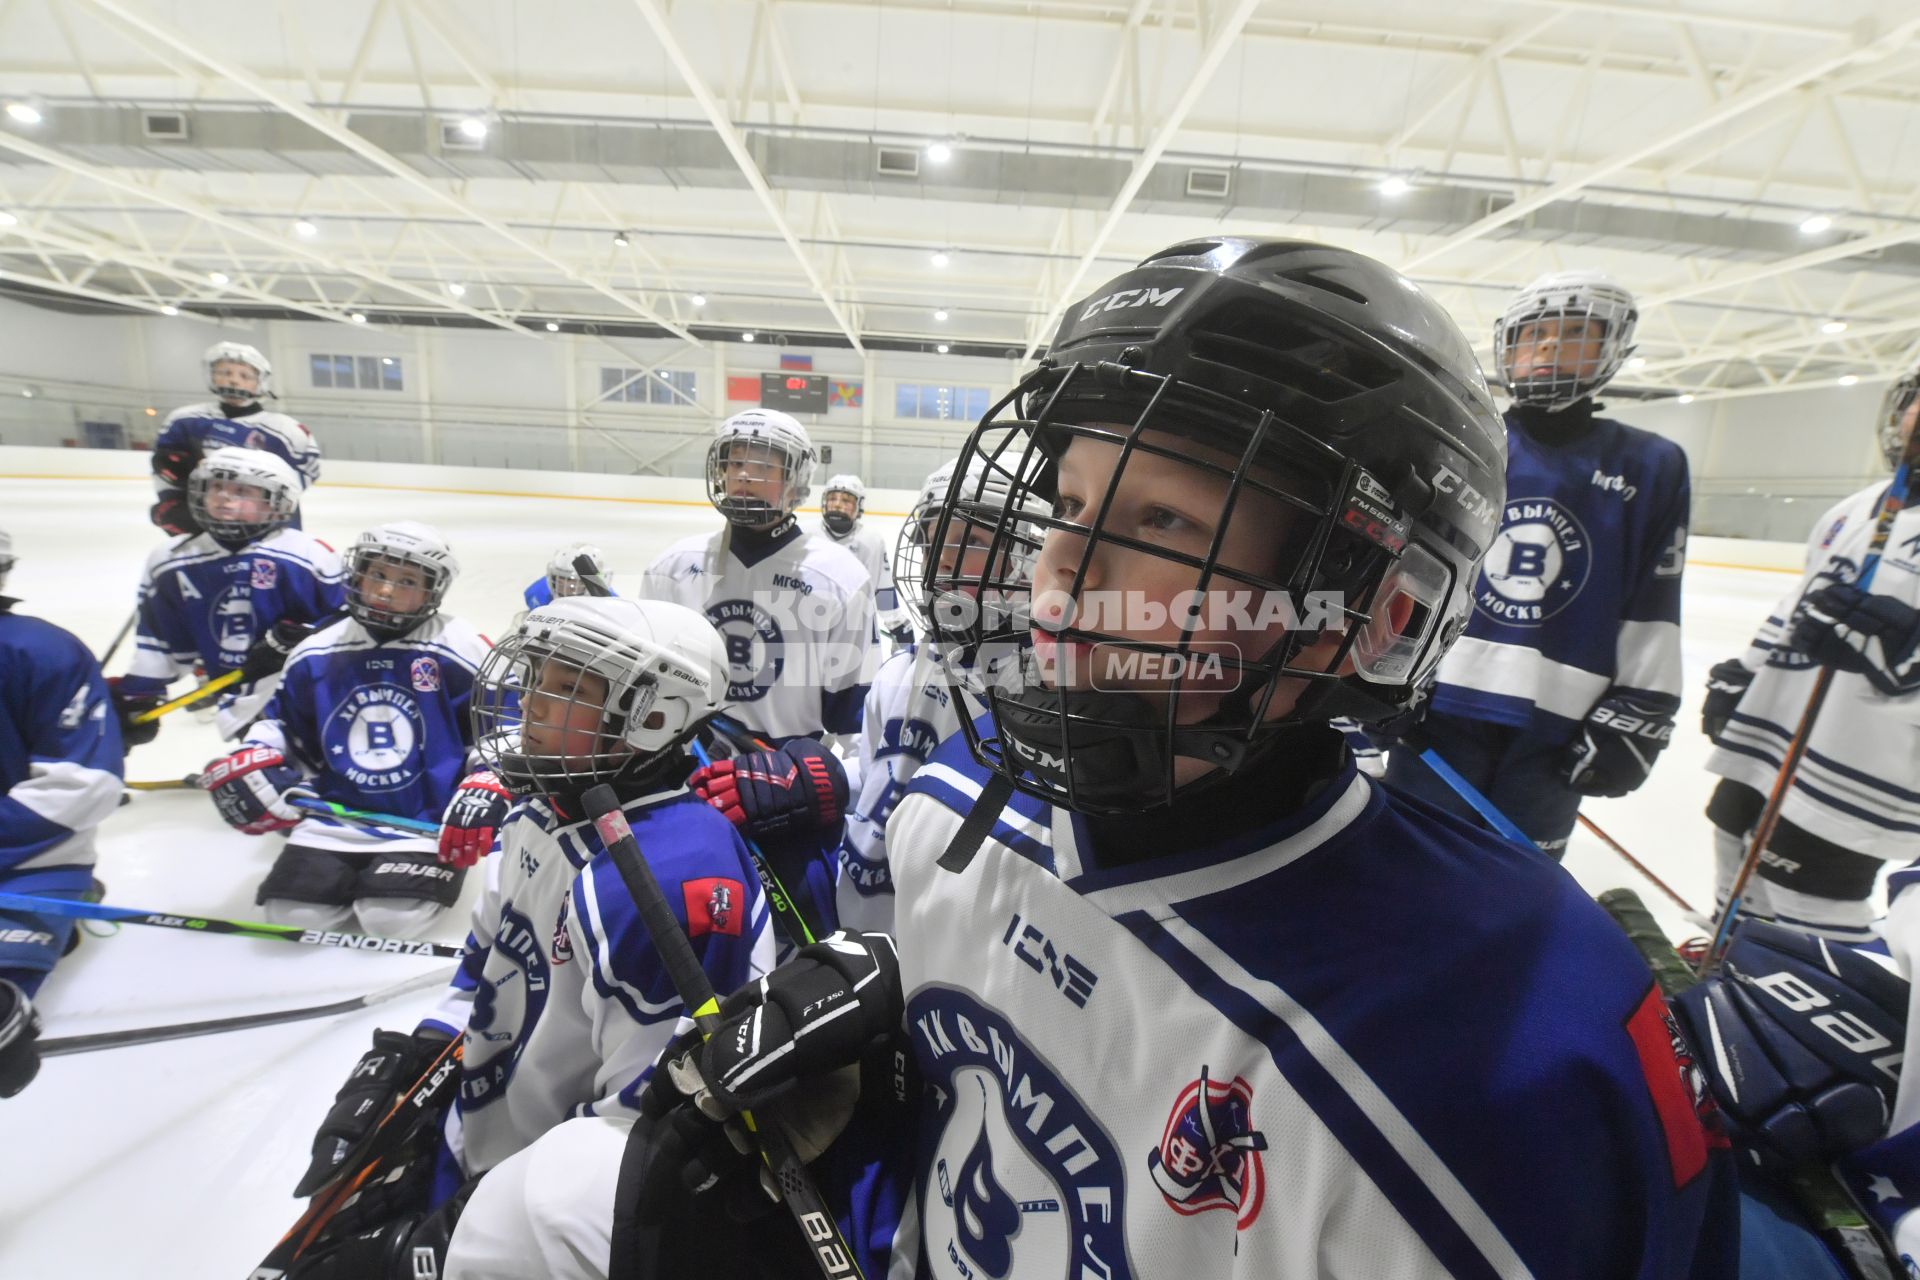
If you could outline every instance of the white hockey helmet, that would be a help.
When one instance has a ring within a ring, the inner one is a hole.
[[[898,600],[919,632],[931,631],[929,571],[938,558],[930,553],[941,513],[953,484],[957,461],[949,459],[929,474],[895,540],[893,571]],[[989,546],[1012,486],[1010,477],[1001,467],[976,456],[964,479],[944,541],[956,545],[972,540]],[[1025,502],[1015,512],[1016,522],[1008,531],[1009,554],[1004,561],[1007,572],[993,575],[1008,582],[1029,582],[1041,539],[1041,529],[1016,518],[1023,514],[1049,515],[1035,502]]]
[[[1614,377],[1635,348],[1633,342],[1638,307],[1630,291],[1597,270],[1546,274],[1520,290],[1494,325],[1494,354],[1498,376],[1515,402],[1557,411],[1595,394]],[[1524,338],[1555,337],[1555,354],[1560,357],[1552,368],[1540,372],[1516,370],[1515,358]],[[1597,352],[1591,359],[1577,361],[1566,358],[1579,343],[1572,327],[1582,321],[1598,325]]]
[[[828,531],[837,538],[844,538],[856,528],[864,513],[866,489],[859,476],[849,473],[843,473],[830,478],[822,489],[823,523]],[[850,515],[826,509],[826,500],[835,493],[844,493],[854,500],[854,512]]]
[[[459,571],[459,564],[442,535],[430,526],[414,521],[398,521],[374,527],[361,534],[347,550],[347,601],[349,613],[375,635],[403,635],[438,612],[447,590]],[[398,608],[398,592],[409,589],[405,579],[410,568],[418,573],[421,598],[409,608]]]
[[[795,418],[779,411],[755,408],[736,414],[720,425],[708,453],[709,500],[729,522],[750,528],[768,527],[791,514],[808,495],[816,453],[807,431]],[[776,502],[760,494],[729,495],[730,473],[735,465],[743,466],[739,478],[747,482],[783,480]]]
[[[241,544],[256,540],[286,525],[297,512],[301,490],[298,478],[289,464],[269,451],[227,445],[206,455],[190,474],[187,487],[189,507],[199,527],[223,544]],[[258,491],[252,496],[237,491],[236,485]]]
[[[607,558],[601,548],[585,542],[574,542],[554,552],[547,566],[546,581],[553,599],[591,594],[576,567],[575,561],[583,556],[590,561],[593,576],[605,585],[609,574]]]
[[[11,536],[6,530],[0,528],[0,590],[4,590],[6,580],[17,559],[13,551]]]
[[[490,652],[475,679],[472,722],[479,752],[514,794],[576,796],[588,787],[642,773],[651,762],[687,739],[727,697],[728,677],[725,641],[701,612],[664,601],[600,597],[566,597],[529,611],[515,631]]]
[[[240,404],[255,403],[275,396],[272,386],[273,371],[270,362],[256,347],[242,343],[223,341],[211,345],[203,356],[209,391],[226,403]],[[232,362],[248,366],[255,372],[257,385],[250,389],[232,380],[231,374],[221,375],[216,372],[216,367],[223,362]]]
[[[1887,465],[1897,471],[1909,443],[1908,416],[1920,395],[1920,365],[1891,383],[1882,401],[1877,426],[1877,438]]]

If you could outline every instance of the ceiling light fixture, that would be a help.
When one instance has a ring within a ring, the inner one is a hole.
[[[369,321],[365,313],[355,312],[350,314],[349,318],[352,323],[363,325]]]
[[[451,282],[446,285],[446,289],[449,294],[456,298],[463,297],[467,291],[466,286],[458,282]]]
[[[1821,332],[1830,335],[1836,335],[1844,332],[1849,328],[1848,323],[1842,320],[1834,319],[1821,324]]]
[[[1635,356],[1628,361],[1626,367],[1630,370],[1639,370],[1644,368],[1648,362],[1646,357],[1642,356]]]
[[[613,242],[615,246],[624,248],[629,246],[631,242],[627,233],[623,230],[614,232],[613,238]]]
[[[936,352],[943,355],[949,353],[950,348],[948,344],[943,343],[936,345]]]
[[[1406,194],[1412,190],[1412,183],[1402,175],[1390,175],[1379,183],[1378,190],[1384,197],[1395,198]]]
[[[1690,393],[1684,393],[1677,397],[1678,404],[1689,404],[1694,402],[1695,396]]]
[[[8,211],[0,210],[0,227],[16,225],[19,221],[18,216]]]
[[[949,253],[943,250],[935,250],[930,257],[931,265],[938,269],[946,268],[951,262]]]
[[[208,273],[208,278],[211,283],[216,286],[225,286],[230,283],[230,278],[226,273],[218,271],[213,271]]]
[[[742,334],[742,342],[753,343],[756,339],[755,332],[747,331]]]
[[[549,321],[544,324],[547,332],[559,332],[560,326],[557,322]]]
[[[1833,221],[1830,216],[1823,214],[1815,214],[1808,217],[1800,223],[1799,229],[1802,234],[1809,235],[1817,235],[1831,228]]]
[[[293,225],[294,232],[302,238],[313,238],[319,234],[319,226],[310,220],[303,218],[296,221]]]
[[[1855,385],[1860,381],[1859,376],[1854,374],[1847,374],[1838,378],[1838,385],[1848,387]]]
[[[946,141],[935,141],[928,144],[925,150],[926,157],[932,164],[944,164],[952,158],[954,148]]]
[[[949,313],[944,309],[937,309],[934,313],[934,318],[936,322],[946,322],[949,318]]]
[[[169,304],[161,307],[161,314],[171,317],[180,315],[179,307]]]
[[[22,101],[8,102],[5,110],[8,117],[18,123],[26,125],[36,125],[42,122],[43,116],[40,110],[30,103]]]
[[[489,128],[487,121],[479,116],[471,116],[461,119],[458,123],[458,130],[464,137],[476,141],[484,140],[488,134]]]
[[[705,294],[695,293],[690,298],[691,305],[697,308],[705,306],[707,301]]]

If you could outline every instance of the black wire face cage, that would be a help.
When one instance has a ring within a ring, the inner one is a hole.
[[[1564,408],[1598,392],[1621,369],[1638,315],[1630,298],[1607,290],[1564,293],[1556,290],[1535,304],[1515,306],[1495,326],[1495,364],[1503,383],[1516,403],[1554,409]],[[1551,371],[1517,378],[1515,360],[1524,339],[1545,330],[1561,335],[1557,350],[1573,345],[1564,337],[1582,321],[1601,330],[1594,358],[1574,362],[1558,359]]]
[[[1131,814],[1164,804],[1244,766],[1279,739],[1285,727],[1368,709],[1376,717],[1399,707],[1451,639],[1463,605],[1454,568],[1413,541],[1385,486],[1352,459],[1276,415],[1186,381],[1112,366],[1039,369],[990,413],[967,442],[959,469],[984,469],[975,489],[1003,491],[997,503],[950,494],[927,538],[935,547],[950,538],[956,522],[986,533],[991,544],[984,571],[944,570],[931,558],[923,570],[934,641],[950,674],[989,707],[986,731],[962,721],[975,756],[1021,791],[1081,813]],[[1185,553],[1118,529],[1118,510],[1140,504],[1145,470],[1165,487],[1168,461],[1221,491],[1218,525],[1200,554]],[[1152,602],[1131,599],[1113,566],[1145,556],[1179,567],[1187,585],[1159,620],[1133,621],[1127,611]],[[1078,507],[1068,513],[1054,503],[1062,456],[1077,440],[1098,443],[1113,460],[1100,492],[1077,495]],[[1221,552],[1237,507],[1277,510],[1269,567],[1228,564]],[[1213,766],[1204,776],[1181,784],[1175,770],[1181,756]],[[1291,711],[1276,713],[1272,702],[1283,689],[1298,695]],[[1052,677],[1035,647],[1036,631],[1050,641]],[[1036,583],[1033,547],[1039,539],[1049,548]],[[1257,650],[1220,638],[1238,629]],[[1105,576],[1088,590],[1097,556]]]
[[[253,477],[222,466],[202,465],[190,475],[187,486],[189,507],[201,529],[223,544],[239,545],[259,539],[288,524],[295,514],[296,500],[291,490],[264,487]],[[265,514],[257,520],[215,517],[208,508],[215,484],[244,487],[265,503]]]
[[[347,602],[349,613],[375,634],[402,635],[438,612],[453,575],[446,566],[399,553],[395,549],[372,543],[362,543],[350,548],[348,563]],[[400,611],[374,601],[369,594],[371,583],[369,575],[377,571],[390,579],[416,575],[425,589],[421,604],[412,610]]]
[[[741,434],[716,438],[708,449],[709,501],[729,522],[751,528],[764,527],[778,522],[796,508],[804,494],[807,478],[802,474],[805,459],[796,449],[773,438]],[[730,467],[744,462],[754,474],[770,478],[777,476],[784,479],[781,502],[777,507],[758,497],[729,497],[727,480]]]
[[[596,784],[618,781],[659,755],[642,756],[627,740],[627,726],[636,718],[644,720],[654,706],[658,685],[639,669],[616,669],[605,648],[584,637],[552,636],[531,637],[518,631],[490,650],[474,681],[471,712],[477,751],[516,797],[540,795],[572,799]]]
[[[931,631],[926,579],[932,522],[939,514],[941,507],[939,500],[918,500],[896,534],[892,565],[898,603],[909,618],[916,632],[924,635]]]
[[[1878,440],[1883,454],[1889,467],[1897,470],[1912,444],[1903,429],[1906,417],[1916,399],[1920,397],[1920,370],[1915,370],[1894,382],[1889,388],[1882,402],[1878,431]],[[1920,436],[1920,428],[1914,433]]]

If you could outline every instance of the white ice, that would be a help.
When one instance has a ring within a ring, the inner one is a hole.
[[[349,1016],[47,1060],[35,1084],[0,1110],[0,1276],[28,1280],[79,1275],[191,1280],[246,1276],[301,1209],[289,1193],[306,1162],[310,1134],[375,1026],[408,1028],[434,1000],[429,992]],[[129,927],[87,940],[61,964],[40,994],[47,1038],[300,1006],[364,994],[451,963]],[[607,550],[620,588],[671,541],[716,527],[716,516],[704,507],[365,489],[324,483],[306,499],[306,527],[337,547],[371,524],[404,517],[429,521],[445,531],[464,568],[446,607],[496,637],[554,548],[581,537]],[[1700,911],[1712,909],[1705,740],[1697,733],[1698,694],[1710,664],[1738,652],[1792,577],[1779,572],[1693,564],[1687,571],[1685,617],[1686,704],[1675,741],[1646,787],[1626,800],[1590,802],[1585,812]],[[0,479],[0,526],[12,533],[20,562],[8,586],[24,611],[61,623],[101,653],[128,614],[142,561],[160,536],[147,522],[145,481]],[[200,792],[138,792],[101,830],[99,872],[113,904],[240,919],[258,918],[252,895],[279,843],[229,831]],[[213,728],[182,712],[168,718],[157,741],[130,754],[129,779],[180,778],[223,750]],[[1565,865],[1592,892],[1623,885],[1637,889],[1676,939],[1695,932],[1665,898],[1585,831],[1576,831]],[[437,937],[457,943],[464,935],[464,910],[451,913]],[[124,670],[126,647],[108,670]],[[891,538],[895,521],[875,520]]]

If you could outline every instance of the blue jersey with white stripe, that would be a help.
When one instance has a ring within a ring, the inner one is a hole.
[[[1155,848],[1146,860],[1102,864],[1079,817],[1017,795],[963,871],[936,863],[978,798],[985,775],[956,736],[917,772],[888,829],[909,1031],[928,1090],[919,1125],[917,1277],[1427,1277],[1702,1277],[1734,1275],[1737,1231],[1729,1157],[1692,1063],[1644,965],[1620,931],[1555,863],[1380,788],[1348,767],[1299,810],[1205,848]]]
[[[1566,443],[1542,443],[1509,410],[1507,490],[1500,530],[1483,564],[1466,632],[1444,658],[1432,702],[1433,713],[1506,724],[1564,742],[1596,703],[1613,691],[1635,696],[1651,707],[1677,710],[1681,683],[1679,636],[1681,583],[1690,503],[1690,481],[1685,453],[1672,441],[1606,418],[1592,418],[1589,430]]]

